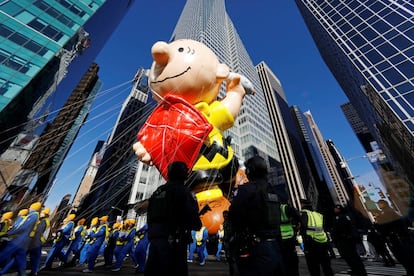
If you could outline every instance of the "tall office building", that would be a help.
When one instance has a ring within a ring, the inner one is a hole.
[[[308,162],[309,170],[312,175],[315,182],[316,189],[309,189],[306,192],[307,198],[311,201],[314,208],[324,214],[328,218],[332,218],[332,211],[334,206],[334,202],[331,190],[332,185],[331,184],[330,176],[326,168],[322,153],[318,144],[318,136],[315,135],[312,124],[313,120],[309,121],[305,113],[302,112],[298,106],[295,105],[291,107],[291,112],[296,122],[297,129],[300,134],[301,147],[305,154],[305,158]]]
[[[106,143],[105,150],[99,167],[89,193],[84,198],[77,210],[78,214],[87,217],[106,215],[111,215],[111,219],[117,216],[111,210],[127,210],[129,194],[136,177],[137,165],[137,159],[131,146],[136,142],[136,135],[138,131],[143,125],[155,104],[149,95],[148,78],[144,69],[140,68],[135,76],[132,89],[128,97],[124,102],[112,132]],[[93,210],[89,206],[94,206]]]
[[[269,109],[269,115],[272,128],[276,141],[277,149],[280,154],[280,159],[283,169],[286,189],[289,194],[289,199],[291,199],[291,203],[295,208],[300,209],[300,199],[307,198],[307,193],[314,193],[311,191],[316,189],[313,178],[306,166],[307,162],[301,145],[297,129],[290,112],[283,88],[279,80],[265,62],[260,62],[256,67],[268,109]],[[306,189],[303,185],[306,184]]]
[[[246,159],[252,156],[255,150],[266,154],[271,158],[280,161],[269,117],[265,99],[255,68],[238,34],[236,29],[226,11],[224,0],[213,0],[209,1],[197,0],[187,0],[170,40],[184,39],[193,39],[202,42],[212,49],[214,53],[218,56],[219,60],[229,66],[231,71],[240,73],[251,80],[257,92],[254,96],[246,95],[236,124],[226,133],[232,137],[233,147],[236,156],[242,159]]]
[[[32,123],[48,110],[57,110],[65,103],[70,93],[79,81],[84,73],[102,48],[132,4],[134,0],[57,0],[53,1],[45,0],[24,1],[18,0],[9,0],[0,2],[0,153],[7,149],[19,132],[33,133],[37,125]]]
[[[318,1],[296,0],[298,6],[323,59],[335,77],[360,117],[399,175],[409,180],[413,190],[414,176],[414,55],[414,3],[410,1],[363,0],[347,1]]]
[[[321,170],[328,187],[334,203],[343,205],[343,206],[347,205],[350,199],[349,195],[347,191],[337,168],[337,165],[330,151],[328,146],[323,137],[310,111],[306,111],[304,114],[310,127],[311,133],[310,133],[313,137],[314,144],[312,146],[316,154],[318,163],[322,165]]]
[[[63,107],[58,113],[55,119],[48,125],[39,138],[37,144],[30,152],[27,158],[23,160],[16,160],[16,156],[21,157],[19,144],[13,144],[0,158],[0,164],[6,164],[12,168],[18,168],[17,174],[14,170],[2,170],[9,175],[14,175],[12,183],[4,183],[7,187],[7,192],[4,198],[17,204],[24,204],[21,200],[26,192],[30,192],[31,196],[25,195],[27,201],[32,201],[34,196],[36,200],[44,201],[47,197],[48,193],[54,182],[56,175],[62,164],[82,125],[86,119],[94,99],[102,84],[99,80],[98,74],[99,66],[94,62],[88,69],[79,83],[73,91]]]
[[[341,105],[341,108],[347,120],[357,137],[366,152],[370,152],[373,151],[371,144],[375,140],[372,135],[369,131],[367,126],[366,125],[361,119],[359,115],[353,106],[352,103],[348,102],[346,103]]]

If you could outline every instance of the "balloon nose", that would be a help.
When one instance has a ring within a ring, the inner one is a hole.
[[[169,59],[169,53],[168,44],[165,42],[156,42],[152,47],[151,51],[154,61],[159,65],[163,66],[167,64]]]

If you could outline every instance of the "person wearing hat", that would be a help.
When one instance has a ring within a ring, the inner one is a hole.
[[[40,269],[41,256],[42,246],[46,241],[44,237],[44,233],[50,228],[50,220],[49,218],[50,208],[44,208],[40,213],[40,219],[36,229],[35,235],[31,241],[28,252],[29,254],[31,267],[31,271],[30,275],[37,275]]]
[[[315,210],[314,212],[312,205],[308,199],[301,199],[301,216],[300,233],[303,238],[305,258],[309,272],[311,276],[320,276],[320,268],[321,266],[325,276],[333,276],[334,274],[331,265],[331,261],[328,252],[328,237],[324,229],[323,215]]]
[[[414,252],[414,240],[409,229],[411,223],[407,216],[402,216],[393,208],[389,205],[388,201],[382,199],[377,202],[378,208],[382,211],[376,218],[375,226],[384,237],[392,253],[399,263],[405,268],[407,275],[412,276],[414,275],[414,264],[413,260]]]
[[[64,259],[66,264],[68,263],[69,257],[71,257],[72,253],[74,255],[72,259],[76,260],[70,264],[74,265],[76,261],[79,257],[82,240],[85,234],[85,229],[84,224],[86,220],[85,218],[82,218],[78,220],[77,225],[74,229],[72,234],[70,238],[69,239],[70,241],[66,251]]]
[[[12,224],[12,220],[11,220],[13,216],[13,212],[10,211],[3,214],[0,221],[0,238],[7,235],[7,233]]]
[[[74,226],[74,220],[76,216],[75,214],[69,214],[63,221],[61,228],[56,232],[56,237],[53,242],[52,248],[49,252],[44,264],[45,265],[41,268],[47,270],[52,268],[52,265],[55,258],[58,258],[61,262],[65,263],[65,255],[62,249],[69,243],[69,239],[73,230]]]
[[[229,209],[228,217],[232,226],[237,239],[236,243],[239,250],[240,250],[236,260],[238,269],[240,275],[286,275],[282,255],[280,249],[280,200],[273,186],[271,186],[268,180],[268,170],[266,161],[261,157],[256,155],[249,159],[245,162],[246,172],[248,182],[239,186],[236,191]]]
[[[335,214],[332,232],[332,237],[337,249],[338,249],[340,256],[344,259],[351,269],[353,274],[359,276],[366,276],[367,274],[364,264],[358,252],[357,248],[357,244],[361,238],[358,232],[356,224],[354,220],[348,212],[346,208],[341,205],[336,205],[334,208],[334,214]]]
[[[87,254],[87,268],[82,271],[85,273],[92,273],[95,265],[96,259],[98,257],[101,247],[103,243],[109,235],[109,228],[107,222],[109,217],[107,216],[103,216],[99,218],[99,220],[100,224],[96,231],[88,235],[91,239]]]
[[[5,265],[0,271],[0,275],[4,274],[13,266],[15,267],[19,275],[25,275],[26,263],[26,256],[31,239],[35,237],[38,221],[39,223],[39,212],[43,204],[39,202],[35,202],[30,205],[28,214],[22,219],[18,225],[9,230],[7,234],[10,239],[8,243],[5,248],[0,251],[0,263]]]
[[[88,255],[90,245],[93,239],[90,237],[92,233],[96,232],[96,231],[98,227],[99,218],[98,217],[94,217],[91,221],[88,229],[86,229],[84,238],[83,238],[81,247],[80,252],[79,260],[79,264],[82,265],[87,261],[87,253]]]
[[[29,209],[25,208],[24,209],[20,209],[17,215],[17,217],[12,226],[12,228],[15,228],[19,226],[19,225],[24,219],[28,214],[29,213]]]
[[[129,254],[129,255],[135,264],[136,264],[135,256],[133,250],[135,235],[136,231],[135,226],[135,219],[127,219],[125,222],[124,229],[122,237],[120,236],[117,241],[117,245],[114,252],[115,258],[115,263],[114,267],[111,271],[119,271],[124,260],[127,255]]]
[[[108,238],[107,245],[104,250],[104,253],[105,267],[108,268],[112,267],[114,256],[114,252],[116,245],[117,240],[119,236],[122,227],[122,223],[118,222],[114,222]]]
[[[145,276],[172,275],[180,275],[184,276],[188,275],[187,252],[188,245],[191,241],[191,230],[199,230],[201,227],[201,221],[198,212],[198,206],[197,199],[184,184],[188,177],[189,169],[185,163],[180,161],[175,161],[168,165],[168,181],[163,185],[159,186],[149,199],[147,215],[149,246],[147,262],[145,266]]]
[[[136,273],[144,273],[145,269],[145,266],[149,244],[148,235],[148,225],[146,224],[136,231],[136,236],[138,237],[138,241],[134,252],[135,258],[137,265]]]

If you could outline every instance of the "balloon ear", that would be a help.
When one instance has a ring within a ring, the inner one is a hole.
[[[227,79],[228,75],[230,74],[230,70],[228,66],[226,64],[220,63],[217,67],[216,78],[221,81]]]

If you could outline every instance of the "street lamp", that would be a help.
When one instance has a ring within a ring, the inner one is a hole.
[[[111,206],[111,209],[115,209],[121,212],[121,219],[123,217],[124,211],[124,210],[114,206]]]

